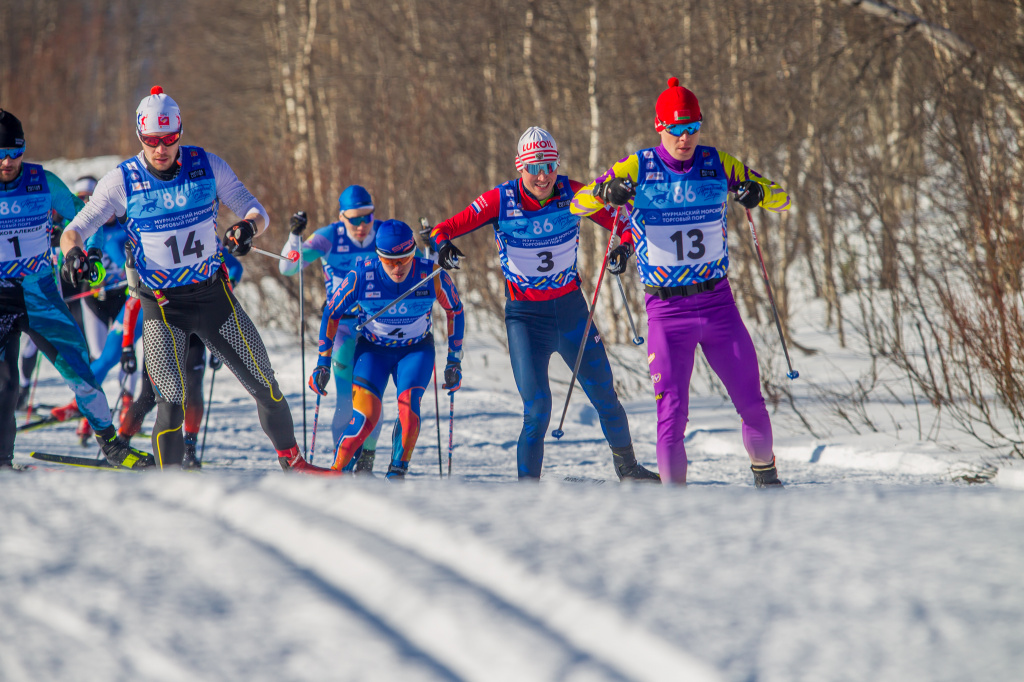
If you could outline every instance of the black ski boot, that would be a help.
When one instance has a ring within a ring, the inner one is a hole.
[[[196,458],[196,450],[198,434],[184,432],[184,452],[181,467],[184,470],[197,470],[202,468],[202,462]]]
[[[96,437],[107,461],[113,465],[131,469],[141,469],[155,467],[155,461],[153,455],[133,448],[118,438],[115,428],[112,425],[101,431],[96,433]]]
[[[648,482],[661,482],[660,475],[645,468],[637,462],[632,445],[621,448],[613,448],[613,465],[620,481],[626,479]]]
[[[360,457],[358,459],[354,468],[354,473],[357,475],[373,475],[373,468],[375,456],[375,450],[367,449],[362,449]]]
[[[388,471],[385,476],[385,479],[391,481],[402,481],[407,473],[408,467],[408,463],[401,463],[397,465],[393,463],[389,465]]]
[[[772,461],[769,465],[751,465],[751,469],[754,475],[755,488],[782,488],[783,484],[779,479],[774,457]]]

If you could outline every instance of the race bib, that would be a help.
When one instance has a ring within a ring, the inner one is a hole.
[[[571,234],[571,238],[562,243],[554,244],[547,247],[537,247],[525,248],[508,245],[506,249],[509,270],[516,275],[524,277],[541,277],[553,275],[572,268],[576,261],[576,236]]]
[[[366,329],[376,336],[386,340],[400,343],[421,338],[429,331],[430,313],[410,318],[396,318],[384,319],[392,313],[390,311],[367,325]],[[405,307],[400,303],[399,309]],[[401,315],[400,310],[397,314]]]
[[[646,225],[646,231],[648,264],[657,267],[671,267],[716,262],[724,257],[726,244],[723,236],[722,223],[719,219],[713,222],[676,225]]]
[[[3,232],[0,236],[0,261],[12,261],[35,257],[44,253],[49,249],[50,243],[49,235],[46,225],[38,225],[38,226]]]
[[[140,235],[147,268],[151,270],[170,270],[195,265],[207,259],[217,252],[217,236],[212,221],[204,224],[178,230],[171,230],[156,232],[143,230]]]

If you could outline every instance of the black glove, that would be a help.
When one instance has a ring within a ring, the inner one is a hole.
[[[123,371],[127,374],[134,374],[137,370],[137,357],[133,346],[125,346],[127,347],[122,347],[120,364]]]
[[[624,205],[635,196],[636,190],[631,180],[627,178],[612,177],[611,179],[601,183],[596,186],[593,193],[596,197],[600,198],[606,203],[618,206]]]
[[[245,219],[229,227],[225,234],[223,241],[223,245],[228,252],[232,255],[238,257],[246,255],[252,247],[252,240],[257,231],[256,225],[254,221],[249,219]]]
[[[608,259],[607,270],[614,275],[620,275],[626,271],[629,259],[634,252],[631,243],[621,243],[610,251]]]
[[[68,283],[76,287],[89,279],[91,270],[89,257],[86,254],[80,247],[74,245],[65,256],[63,264],[61,268],[61,277]]]
[[[444,370],[444,382],[442,388],[452,393],[458,390],[461,386],[462,375],[461,362],[449,360]]]
[[[329,366],[317,365],[310,376],[309,382],[309,386],[312,390],[320,395],[327,395],[326,388],[329,382],[331,373]]]
[[[438,253],[438,264],[446,270],[459,269],[459,258],[464,258],[465,254],[460,250],[449,240],[443,240],[438,245],[437,251]]]
[[[211,352],[209,357],[208,364],[211,370],[216,371],[220,369],[223,365],[223,361],[215,354]]]
[[[430,236],[432,228],[427,218],[422,217],[419,219],[421,227],[419,234],[422,240],[427,246],[429,250],[433,251],[433,243]]]
[[[301,235],[308,223],[306,212],[302,211],[297,212],[291,217],[289,227],[291,233],[295,235]]]
[[[747,180],[738,184],[735,200],[746,208],[751,209],[758,207],[764,199],[765,195],[763,186],[755,181]]]

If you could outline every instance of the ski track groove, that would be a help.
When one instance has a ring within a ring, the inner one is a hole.
[[[255,488],[232,493],[183,476],[150,489],[155,498],[212,516],[249,540],[260,544],[300,569],[345,608],[356,612],[398,639],[444,680],[661,680],[680,677],[697,682],[721,679],[713,669],[625,619],[620,613],[566,587],[551,576],[537,576],[472,537],[459,536],[439,523],[425,520],[371,492],[338,486],[338,481],[298,481],[267,477]],[[365,542],[339,535],[338,523],[368,535],[370,543],[390,545],[392,552],[370,551]],[[424,580],[423,573],[449,575],[455,580],[434,579]],[[494,610],[504,611],[502,618],[495,618]],[[398,552],[397,562],[386,558]]]

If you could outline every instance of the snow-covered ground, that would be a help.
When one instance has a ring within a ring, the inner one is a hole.
[[[898,432],[816,438],[802,434],[785,404],[775,413],[778,458],[785,491],[754,490],[733,408],[695,379],[689,438],[690,485],[685,488],[617,484],[593,411],[576,391],[561,442],[549,442],[541,485],[516,484],[514,459],[522,409],[505,352],[492,336],[470,325],[464,387],[457,395],[452,479],[439,480],[433,394],[424,399],[422,432],[409,479],[403,485],[363,479],[328,480],[282,475],[242,386],[224,371],[217,373],[203,473],[151,475],[51,468],[0,478],[0,680],[759,680],[1024,680],[1023,485],[1013,462],[1000,462],[999,474],[981,486],[953,480],[962,471],[992,473],[987,452],[900,440]],[[294,339],[266,334],[301,439],[300,361]],[[626,404],[641,461],[654,466],[654,401],[638,394]],[[31,450],[79,453],[71,425],[19,436],[16,460],[28,464]],[[45,365],[36,399],[53,405],[69,398],[49,364]],[[803,382],[825,373],[833,357],[798,358]],[[324,400],[316,461],[325,462],[333,394]],[[557,358],[552,364],[557,418],[569,373]],[[820,406],[807,401],[798,406],[823,431],[832,420]],[[616,348],[618,358],[644,363],[642,348]],[[447,402],[442,392],[441,438],[447,458]],[[607,482],[566,483],[565,475]],[[118,390],[113,376],[106,383],[111,399]],[[851,373],[856,359],[838,360]],[[387,466],[382,447],[376,469]]]

